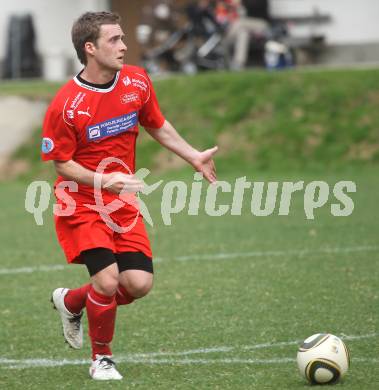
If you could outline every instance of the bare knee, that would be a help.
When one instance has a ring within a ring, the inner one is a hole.
[[[149,293],[152,288],[153,284],[153,274],[144,271],[136,270],[130,270],[124,271],[121,275],[120,282],[132,297],[136,298],[141,298]]]
[[[137,280],[139,281],[134,281],[130,283],[129,282],[128,291],[133,297],[137,298],[141,298],[148,294],[152,288],[153,284],[151,279],[151,281],[146,280],[142,281],[143,280]]]
[[[100,292],[102,294],[108,296],[112,296],[116,293],[118,285],[118,280],[116,276],[116,278],[110,277],[111,278],[106,278],[101,280],[101,281],[94,282],[93,285],[96,291]]]
[[[92,283],[95,290],[102,294],[107,296],[111,296],[115,295],[119,283],[118,276],[118,272],[111,269],[101,271],[97,274],[92,277]]]

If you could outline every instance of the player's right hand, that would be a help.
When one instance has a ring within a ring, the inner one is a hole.
[[[126,174],[119,172],[113,172],[108,174],[103,174],[102,181],[102,188],[103,188],[113,193],[119,194],[128,193],[135,193],[143,190],[144,186],[144,183],[134,175]]]

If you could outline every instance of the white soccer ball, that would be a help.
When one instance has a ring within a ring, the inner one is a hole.
[[[345,374],[349,368],[350,358],[348,349],[341,339],[331,334],[315,334],[304,340],[298,350],[297,359],[297,363],[301,374],[312,384],[333,384],[338,382]]]

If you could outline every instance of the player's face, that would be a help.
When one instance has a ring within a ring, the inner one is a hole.
[[[110,24],[100,26],[100,34],[93,51],[93,58],[99,67],[107,70],[116,71],[120,70],[122,67],[127,47],[123,41],[124,37],[124,34],[121,28],[118,24]]]

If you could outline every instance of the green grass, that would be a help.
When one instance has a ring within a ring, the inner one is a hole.
[[[15,95],[22,96],[26,98],[34,100],[37,99],[45,99],[50,100],[54,95],[61,85],[61,83],[55,82],[48,82],[37,79],[33,80],[5,81],[1,82],[0,96]]]
[[[155,82],[155,88],[164,114],[187,140],[200,149],[218,144],[220,148],[218,165],[221,170],[234,172],[242,165],[264,170],[276,169],[289,170],[306,168],[322,171],[326,168],[337,169],[349,164],[360,166],[376,165],[379,160],[379,109],[379,90],[378,85],[379,69],[365,70],[334,70],[270,72],[252,71],[237,73],[208,73],[189,77],[181,76]],[[51,98],[59,85],[34,81],[27,83],[5,83],[1,88],[1,94],[17,94],[28,97]],[[40,129],[37,129],[31,140],[15,153],[16,158],[26,159],[31,165],[31,175],[46,174],[39,161]],[[155,169],[158,165],[157,156],[160,146],[147,135],[138,141],[138,165]]]
[[[155,256],[162,259],[155,266],[155,288],[146,298],[119,310],[114,345],[114,355],[135,358],[138,353],[175,352],[220,347],[231,347],[226,351],[180,355],[154,356],[155,363],[140,358],[138,362],[120,363],[119,368],[126,378],[120,383],[94,383],[88,377],[88,364],[54,367],[11,369],[3,361],[0,365],[0,389],[100,389],[106,388],[167,389],[305,389],[310,388],[299,375],[294,361],[272,363],[264,362],[271,359],[296,358],[296,344],[256,349],[245,348],[259,344],[298,340],[318,332],[329,332],[339,335],[377,335],[372,337],[346,341],[353,359],[350,371],[338,389],[377,389],[379,372],[377,360],[378,356],[378,286],[379,268],[377,195],[379,188],[376,169],[366,168],[318,174],[313,174],[306,171],[284,175],[273,172],[262,174],[245,170],[248,180],[306,181],[324,180],[332,186],[340,180],[354,180],[357,184],[357,192],[351,195],[356,207],[350,217],[331,217],[330,204],[336,202],[331,194],[328,204],[315,212],[315,220],[306,220],[303,208],[303,193],[296,194],[289,217],[278,217],[276,211],[271,217],[254,217],[249,210],[249,193],[247,189],[242,216],[210,217],[201,212],[199,216],[173,215],[173,226],[164,226],[160,214],[160,196],[158,192],[147,201],[156,226],[149,229]],[[87,280],[86,272],[81,266],[65,266],[63,270],[27,273],[1,274],[1,270],[46,265],[64,265],[65,261],[56,241],[50,210],[44,214],[45,226],[36,226],[32,216],[23,209],[26,183],[14,182],[0,185],[0,200],[4,206],[0,211],[0,303],[1,325],[0,331],[1,359],[44,359],[61,360],[88,359],[90,352],[88,336],[83,351],[69,350],[63,342],[58,315],[50,308],[49,297],[52,290],[58,286],[76,287]],[[209,255],[221,253],[241,253],[235,257],[196,259],[196,255]],[[164,179],[191,180],[188,171],[167,174]],[[259,359],[262,363],[232,363],[226,359]],[[221,174],[221,178],[233,182],[243,169],[235,173]],[[229,193],[218,200],[226,204],[232,201]],[[340,248],[336,253],[323,252],[327,248]],[[262,251],[261,255],[244,256],[244,253]],[[184,255],[193,256],[190,260],[179,260]],[[302,254],[295,251],[304,249],[308,251]]]
[[[31,180],[53,177],[52,166],[39,161],[39,128],[32,138],[15,153],[15,158],[28,160],[31,170],[16,181],[0,184],[0,315],[0,389],[101,389],[105,388],[172,389],[309,389],[298,373],[295,362],[280,359],[296,359],[296,343],[254,349],[257,344],[288,342],[302,339],[317,332],[330,332],[338,335],[371,336],[346,340],[354,360],[348,374],[338,389],[374,389],[378,388],[379,269],[378,154],[379,92],[377,85],[379,70],[294,71],[276,73],[258,72],[203,74],[193,77],[177,77],[156,82],[157,94],[165,115],[191,143],[200,148],[219,144],[220,150],[216,159],[219,178],[233,183],[236,177],[246,176],[251,181],[326,181],[330,187],[329,203],[315,211],[315,220],[307,220],[304,211],[304,191],[295,194],[289,216],[278,216],[278,205],[271,217],[255,217],[250,212],[251,189],[246,192],[242,216],[209,217],[204,212],[204,191],[198,216],[187,216],[188,204],[180,215],[172,215],[173,226],[164,226],[160,212],[161,191],[146,199],[155,224],[149,231],[155,256],[155,287],[148,297],[118,311],[114,356],[127,358],[118,365],[125,378],[121,383],[95,383],[88,378],[88,363],[73,365],[10,368],[4,359],[15,359],[14,365],[25,359],[44,359],[61,361],[86,360],[91,355],[87,336],[83,351],[72,351],[64,344],[57,315],[50,307],[49,297],[53,289],[60,286],[75,287],[87,281],[86,270],[79,266],[65,266],[65,260],[56,240],[50,208],[44,215],[44,226],[38,226],[24,208],[25,189]],[[357,182],[357,192],[351,195],[355,205],[353,215],[346,217],[333,217],[329,209],[336,201],[332,192],[334,184],[343,179]],[[30,98],[50,99],[60,85],[34,81],[27,83],[1,83],[0,94],[17,94]],[[156,174],[158,145],[147,137],[141,137],[138,146],[138,165],[154,170],[147,180],[151,185],[160,177]],[[162,177],[166,180],[191,180],[192,172],[187,168],[165,172]],[[62,270],[12,273],[5,270],[53,265],[64,266]],[[227,347],[207,353],[180,354],[187,350]],[[231,204],[231,194],[224,194],[218,198],[219,203]],[[148,355],[157,352],[175,353],[166,355]]]

